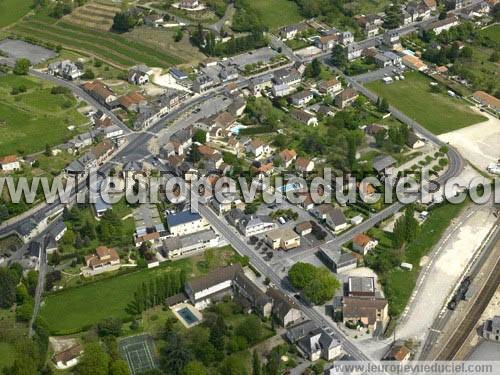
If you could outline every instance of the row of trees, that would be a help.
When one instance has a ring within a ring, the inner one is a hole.
[[[128,305],[127,310],[131,315],[137,315],[149,308],[163,304],[165,299],[182,291],[186,280],[186,273],[184,269],[183,270],[167,272],[160,276],[150,279],[148,283],[144,282],[140,287],[138,287],[133,297],[133,301]]]
[[[22,268],[17,262],[8,267],[4,267],[0,268],[0,308],[9,308],[16,304],[16,320],[25,322],[30,320],[33,312],[33,299],[38,281],[38,272],[33,270],[28,272],[24,277],[22,273]]]
[[[322,304],[333,297],[335,292],[340,286],[339,281],[325,268],[319,267],[306,263],[298,262],[291,267],[288,274],[288,277],[292,286],[302,291],[305,297],[314,304]]]

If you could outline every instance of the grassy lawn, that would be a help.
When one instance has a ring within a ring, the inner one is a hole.
[[[358,0],[354,1],[346,1],[343,8],[347,9],[352,10],[354,14],[370,14],[379,12],[384,10],[386,6],[392,3],[388,0]]]
[[[0,0],[0,28],[7,26],[15,22],[25,15],[31,8],[33,1],[31,0]]]
[[[286,0],[253,0],[249,2],[252,8],[258,12],[265,26],[266,26],[271,30],[275,30],[283,26],[299,22],[304,18],[300,14],[298,7],[294,1]]]
[[[64,142],[85,129],[81,126],[87,122],[86,118],[76,111],[77,103],[73,96],[50,94],[51,85],[41,80],[30,77],[6,75],[0,77],[0,94],[3,99],[0,105],[0,156],[9,154],[24,153],[29,154],[44,150],[46,144],[54,146]],[[11,89],[24,86],[28,91],[17,95],[11,95]],[[69,125],[77,126],[73,132],[68,129]]]
[[[498,43],[500,42],[500,27],[499,23],[494,25],[490,26],[480,31],[480,34],[489,38],[494,41]]]
[[[185,269],[190,278],[204,274],[219,266],[229,264],[235,252],[231,247],[216,249],[218,257],[210,261],[209,268],[201,264],[204,260],[202,255],[167,263],[161,267],[153,270],[143,269],[133,272],[88,283],[81,286],[63,290],[45,297],[43,306],[41,310],[41,316],[47,323],[50,330],[53,334],[67,334],[73,332],[78,332],[86,329],[107,317],[114,317],[126,320],[129,316],[125,310],[128,304],[132,301],[134,293],[142,283],[151,279],[160,274],[178,269]]]
[[[429,89],[430,85],[431,79],[418,72],[408,72],[404,81],[397,81],[389,85],[385,84],[381,81],[375,81],[367,84],[367,87],[381,96],[387,98],[389,102],[435,134],[440,134],[456,130],[486,120],[486,118],[473,112],[461,99],[449,97],[446,93],[431,93]]]
[[[404,257],[404,261],[413,264],[413,271],[407,271],[399,269],[394,269],[383,276],[384,291],[387,298],[389,300],[391,315],[397,316],[403,311],[414,289],[420,270],[420,261],[423,256],[427,254],[440,239],[452,220],[458,216],[465,207],[469,201],[467,199],[464,203],[456,205],[451,203],[443,205],[431,211],[429,218],[422,225],[420,229],[419,234],[415,240],[407,246]]]

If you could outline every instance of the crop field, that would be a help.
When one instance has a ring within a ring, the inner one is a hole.
[[[22,17],[28,13],[34,1],[30,0],[0,0],[0,28],[7,26],[18,21]]]
[[[77,102],[73,96],[51,94],[49,90],[52,86],[42,81],[29,77],[10,75],[0,76],[0,95],[4,98],[0,104],[0,156],[24,152],[28,154],[44,150],[46,144],[52,146],[62,143],[80,131],[80,126],[87,122],[86,118],[76,111]],[[11,94],[13,88],[22,87],[26,88],[26,92],[15,95]],[[76,131],[67,130],[70,125],[77,126]]]
[[[390,104],[394,106],[435,134],[441,134],[462,128],[486,120],[486,118],[476,113],[468,107],[467,103],[458,98],[453,98],[444,93],[430,93],[430,86],[431,79],[418,72],[410,72],[405,75],[406,79],[403,81],[396,81],[390,84],[386,84],[380,81],[370,82],[367,87],[379,95],[386,98]]]
[[[169,67],[183,62],[182,58],[165,52],[153,45],[140,41],[134,41],[118,34],[78,25],[61,20],[57,21],[47,16],[39,15],[18,23],[10,30],[14,33],[35,38],[94,56],[98,57],[104,61],[120,67],[128,67],[142,63],[155,67]]]
[[[120,8],[111,5],[94,2],[89,3],[77,8],[70,14],[64,17],[64,20],[80,26],[89,27],[104,31],[108,31],[111,27],[113,23],[113,18],[116,13],[120,12]]]

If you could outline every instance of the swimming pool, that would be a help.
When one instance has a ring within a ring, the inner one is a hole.
[[[289,191],[291,191],[299,189],[301,186],[301,184],[297,182],[293,183],[290,183],[281,187],[281,191],[285,193]]]
[[[240,124],[238,124],[230,128],[230,130],[233,134],[238,135],[241,129],[245,129],[247,126]]]
[[[178,310],[177,311],[177,312],[184,320],[188,326],[190,326],[194,324],[199,322],[199,320],[188,307],[184,307]]]

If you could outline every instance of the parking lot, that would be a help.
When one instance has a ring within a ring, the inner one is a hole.
[[[21,40],[3,39],[5,40],[0,41],[0,51],[12,58],[18,59],[25,58],[29,60],[34,65],[38,64],[44,61],[57,56],[55,52],[45,48],[25,42]]]

